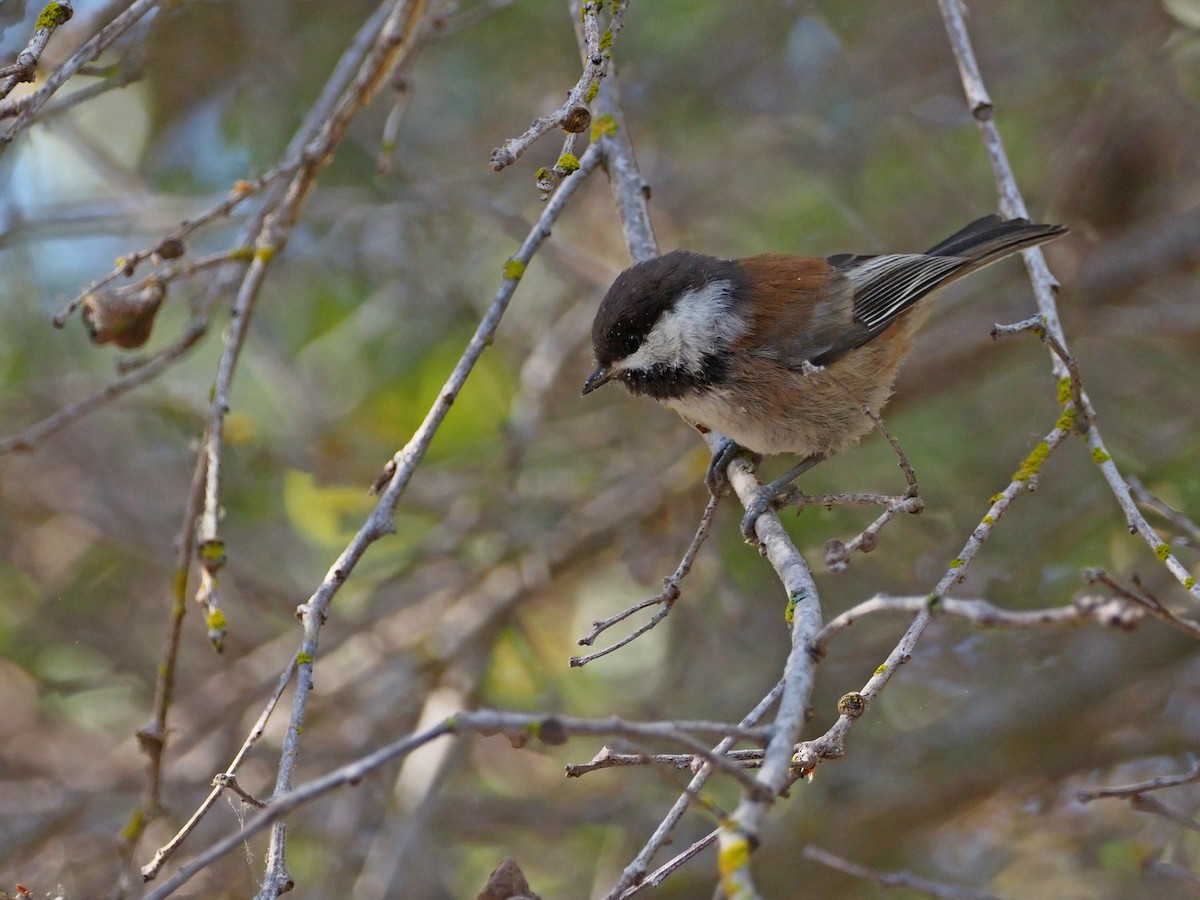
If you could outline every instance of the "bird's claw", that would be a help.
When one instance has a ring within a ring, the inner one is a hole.
[[[719,497],[724,494],[729,487],[727,468],[734,458],[740,453],[746,453],[756,462],[762,458],[755,454],[751,454],[731,439],[725,438],[722,443],[713,454],[705,475],[705,484],[712,496]]]
[[[759,542],[756,529],[757,522],[761,515],[767,511],[772,505],[775,496],[767,488],[763,488],[748,505],[740,527],[741,533],[745,542],[756,546]]]
[[[747,506],[747,510],[741,524],[741,533],[746,542],[753,545],[759,544],[756,527],[758,519],[769,510],[777,508],[786,502],[790,497],[794,496],[792,483],[795,479],[822,460],[823,456],[813,455],[802,460],[781,477],[763,486],[753,499]]]

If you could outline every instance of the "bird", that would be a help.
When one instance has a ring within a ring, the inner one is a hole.
[[[772,253],[728,260],[680,249],[637,263],[618,275],[599,304],[591,329],[596,368],[583,384],[583,396],[615,380],[635,396],[647,396],[668,406],[702,434],[715,432],[722,437],[705,477],[708,487],[716,496],[726,487],[725,468],[743,450],[756,458],[789,453],[801,459],[785,476],[765,486],[748,506],[741,532],[750,543],[756,542],[756,521],[776,496],[802,472],[857,443],[875,424],[864,405],[877,417],[890,396],[899,366],[912,349],[914,334],[930,314],[932,297],[946,286],[994,262],[1068,233],[1065,226],[990,215],[977,219],[923,253],[870,255],[840,254],[824,258]]]

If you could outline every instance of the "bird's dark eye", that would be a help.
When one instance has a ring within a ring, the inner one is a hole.
[[[634,334],[627,334],[621,340],[620,344],[625,355],[631,355],[639,349],[642,343],[642,338]]]

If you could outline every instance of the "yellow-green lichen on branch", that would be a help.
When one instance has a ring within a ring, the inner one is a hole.
[[[962,558],[955,558],[950,561],[949,566],[950,569],[956,569],[961,567],[965,565],[965,560]]]
[[[591,82],[586,91],[584,96],[585,102],[592,102],[598,94],[600,87],[600,80],[596,79]]]
[[[185,568],[178,568],[175,573],[172,582],[172,596],[175,601],[182,601],[186,599],[186,595],[188,579],[188,570]]]
[[[610,136],[616,132],[618,128],[615,118],[610,114],[604,114],[593,120],[591,131],[591,140],[596,141],[603,137]]]
[[[217,608],[209,611],[205,618],[205,622],[206,626],[210,632],[223,632],[227,625],[227,619],[222,609]]]
[[[718,870],[723,884],[736,873],[743,869],[747,865],[750,854],[750,846],[748,841],[743,835],[736,835],[732,841],[721,848],[718,857]],[[730,896],[733,892],[729,891],[727,886],[726,894]],[[725,825],[724,828],[731,829],[731,826]]]
[[[39,15],[36,24],[36,29],[52,29],[68,21],[73,16],[73,11],[69,4],[57,2],[50,2],[43,9]]]
[[[207,572],[214,573],[224,566],[227,560],[225,542],[219,539],[211,539],[200,542],[198,549],[198,559]]]
[[[880,676],[884,674],[888,671],[888,667],[886,663],[884,663],[879,665],[874,672],[874,676]]]
[[[1057,386],[1057,398],[1060,406],[1066,406],[1072,399],[1072,390],[1071,379],[1068,375],[1059,379]]]
[[[1106,453],[1103,449],[1097,447],[1092,450],[1091,453],[1092,458],[1095,463],[1100,464],[1107,462],[1111,459],[1110,455]]]
[[[1055,426],[1057,430],[1066,431],[1071,430],[1074,425],[1077,416],[1077,412],[1074,406],[1066,406],[1062,414],[1057,421]]]
[[[1155,549],[1155,556],[1160,561],[1165,561],[1170,555],[1170,548],[1168,544],[1164,543],[1160,543]]]
[[[573,173],[579,169],[580,165],[578,157],[570,153],[563,153],[558,159],[555,165],[556,168],[565,174]]]
[[[304,652],[300,652],[297,656],[297,665],[310,665],[313,661],[313,657],[310,653]]]
[[[1191,590],[1196,584],[1196,578],[1189,576],[1183,581],[1184,586],[1187,590]]]
[[[120,840],[126,844],[134,844],[144,831],[146,824],[146,817],[143,809],[140,807],[134,810],[129,820],[120,833]]]
[[[1036,475],[1045,461],[1050,455],[1051,449],[1045,441],[1040,441],[1022,463],[1013,476],[1013,480],[1022,482],[1027,481]]]
[[[503,270],[503,275],[506,280],[512,280],[517,281],[521,279],[526,270],[526,263],[520,260],[514,258],[510,258],[505,262]]]

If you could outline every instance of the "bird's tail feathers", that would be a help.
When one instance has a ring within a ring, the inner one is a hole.
[[[970,259],[972,263],[968,270],[974,270],[1016,252],[1051,240],[1067,232],[1068,228],[1058,225],[1033,223],[1023,217],[1005,220],[994,214],[976,220],[928,250],[926,255],[959,257]]]

